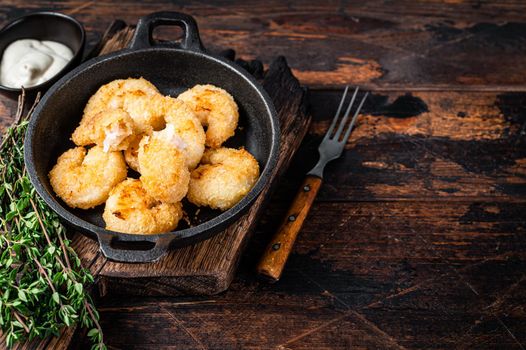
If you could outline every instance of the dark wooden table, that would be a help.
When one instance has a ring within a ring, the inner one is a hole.
[[[98,303],[107,344],[113,349],[219,349],[478,348],[525,349],[526,337],[526,5],[521,1],[368,1],[364,3],[311,1],[246,1],[203,3],[159,1],[138,2],[82,1],[39,1],[23,2],[5,0],[0,5],[0,23],[31,10],[52,9],[73,15],[86,26],[91,44],[113,19],[120,18],[134,24],[139,16],[158,10],[181,10],[197,17],[205,46],[215,49],[231,47],[244,59],[258,58],[267,64],[278,55],[285,55],[299,80],[309,88],[313,124],[295,160],[280,185],[243,258],[238,275],[228,291],[212,297],[142,298],[110,294]],[[328,166],[326,179],[280,282],[274,285],[261,284],[254,276],[254,266],[288,205],[304,174],[316,161],[315,149],[327,127],[344,84],[358,84],[373,92],[342,159]],[[0,106],[1,125],[7,126],[14,103],[2,98]],[[82,338],[75,345],[89,347]]]

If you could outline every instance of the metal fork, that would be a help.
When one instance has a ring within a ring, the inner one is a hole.
[[[319,153],[319,160],[315,167],[309,171],[288,212],[280,227],[270,242],[257,267],[257,272],[271,282],[275,282],[279,279],[297,236],[309,211],[321,185],[325,166],[329,162],[340,157],[344,149],[362,107],[367,97],[368,93],[364,95],[352,118],[350,124],[346,125],[359,89],[356,87],[342,119],[340,115],[350,87],[346,86],[337,111],[318,149]]]

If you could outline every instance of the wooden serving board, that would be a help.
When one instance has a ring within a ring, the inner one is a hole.
[[[100,294],[105,295],[109,293],[143,295],[216,294],[227,289],[233,278],[242,251],[262,212],[273,187],[283,170],[287,168],[291,158],[297,149],[307,130],[310,120],[306,112],[305,99],[305,92],[291,72],[284,58],[280,57],[271,63],[262,80],[262,84],[273,100],[280,119],[281,129],[281,147],[278,164],[271,176],[270,186],[263,191],[249,211],[228,229],[206,241],[180,249],[171,251],[157,262],[138,264],[118,263],[105,259],[99,250],[98,243],[80,234],[74,234],[73,244],[85,265],[89,267],[97,280]],[[118,22],[107,32],[105,42],[100,52],[106,53],[126,47],[133,34],[133,28]]]

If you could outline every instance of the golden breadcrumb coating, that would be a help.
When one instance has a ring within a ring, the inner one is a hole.
[[[134,122],[139,133],[149,133],[153,130],[159,130],[165,127],[164,114],[164,96],[160,94],[152,95],[146,95],[141,92],[129,92],[123,96],[123,109],[129,113]]]
[[[237,127],[239,118],[238,106],[231,95],[225,90],[209,84],[207,85],[197,85],[179,95],[178,98],[184,101],[193,109],[203,126],[207,126],[206,135],[206,146],[213,148],[219,148],[229,138],[233,136]]]
[[[161,128],[164,121],[162,117],[162,105],[163,97],[152,83],[142,78],[136,79],[132,78],[115,80],[100,87],[94,95],[89,100],[84,110],[82,120],[107,109],[123,109],[130,114],[131,118],[135,121],[137,127],[140,132],[144,132],[148,129],[157,127]],[[149,99],[152,103],[146,103]]]
[[[75,208],[88,209],[104,203],[108,197],[110,190],[118,183],[125,179],[127,174],[127,169],[121,152],[104,152],[102,147],[96,146],[86,151],[85,147],[79,147],[73,148],[63,153],[58,159],[56,164],[50,172],[49,175],[51,185],[58,196],[69,206]]]
[[[140,180],[128,178],[113,188],[106,203],[103,214],[103,218],[106,224],[106,229],[119,232],[138,234],[151,234],[168,232],[175,229],[183,215],[181,202],[172,204],[159,202],[147,193]]]
[[[189,169],[192,170],[198,165],[203,155],[205,148],[205,133],[203,127],[190,107],[184,101],[169,97],[165,97],[165,120],[167,124],[168,133],[172,132],[178,136],[179,136],[182,141],[182,150],[186,157],[186,163]]]
[[[128,113],[121,109],[108,109],[93,115],[83,118],[79,126],[76,128],[71,137],[72,141],[78,146],[87,146],[95,144],[103,147],[104,151],[117,151],[127,149],[133,139],[135,131],[135,127],[134,122]]]
[[[159,95],[160,93],[154,85],[148,81],[142,78],[137,79],[131,78],[126,79],[118,79],[101,86],[97,91],[88,101],[84,109],[84,115],[83,117],[95,114],[109,108],[122,108],[123,104],[123,97],[129,92],[151,96]]]
[[[243,149],[220,148],[218,149],[210,149],[206,151],[201,161],[201,165],[192,172],[187,197],[190,202],[198,206],[208,206],[214,209],[226,210],[232,207],[244,197],[255,184],[259,176],[259,166],[257,160],[247,151]]]
[[[167,139],[166,130],[155,132],[150,136],[147,136],[142,139],[139,146],[138,159],[141,176],[140,178],[146,191],[153,197],[158,200],[167,203],[175,203],[181,201],[187,193],[190,175],[186,162],[186,159],[179,145]],[[175,138],[179,144],[183,142],[182,140]]]

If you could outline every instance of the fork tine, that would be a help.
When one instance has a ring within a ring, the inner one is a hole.
[[[348,84],[345,88],[344,92],[342,97],[338,108],[332,121],[331,122],[330,126],[324,137],[324,139],[328,138],[329,136],[332,132],[338,119],[338,117],[341,111],[347,94],[349,88]]]
[[[356,88],[342,120],[340,123],[338,128],[334,136],[334,140],[338,141],[338,140],[347,121],[351,110],[352,106],[353,105],[359,89],[359,87],[356,87]]]
[[[358,107],[355,112],[355,113],[347,130],[342,140],[342,143],[346,143],[348,139],[356,121],[362,107],[368,95],[368,92],[367,92],[362,99]]]

